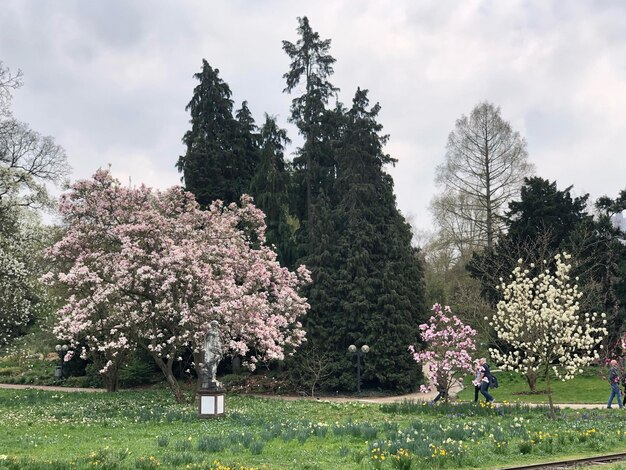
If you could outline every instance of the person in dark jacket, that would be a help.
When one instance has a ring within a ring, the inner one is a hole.
[[[618,366],[618,362],[615,360],[611,360],[609,366],[610,364],[609,375],[609,381],[611,388],[611,393],[608,401],[607,408],[612,408],[612,403],[614,398],[617,397],[617,402],[620,409],[623,409],[623,404],[620,390],[619,386],[620,382],[620,375]]]
[[[492,379],[490,370],[486,360],[486,358],[481,358],[480,361],[481,366],[480,389],[480,393],[485,397],[486,401],[490,403],[494,401],[493,397],[488,390]]]

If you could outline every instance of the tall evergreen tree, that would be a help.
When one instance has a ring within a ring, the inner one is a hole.
[[[499,278],[507,279],[515,267],[518,259],[522,258],[528,263],[536,263],[552,259],[558,251],[572,251],[572,237],[582,225],[592,220],[585,211],[588,195],[577,197],[571,197],[571,186],[563,190],[558,189],[556,183],[539,177],[525,178],[525,183],[521,190],[519,199],[510,203],[505,221],[506,233],[501,236],[494,247],[479,254],[475,253],[468,266],[471,276],[480,280],[483,293],[487,299],[494,304],[501,298],[496,286],[500,284]]]
[[[211,67],[207,61],[203,59],[202,70],[193,76],[200,82],[194,89],[193,95],[185,110],[190,111],[192,128],[183,136],[183,142],[187,147],[185,155],[179,157],[177,168],[182,173],[186,189],[194,193],[201,205],[206,206],[216,199],[220,199],[228,203],[238,200],[241,194],[248,192],[250,183],[255,170],[257,155],[252,149],[254,140],[251,134],[254,129],[254,122],[245,102],[238,113],[239,121],[233,115],[233,104],[230,87],[219,76],[219,70]]]
[[[574,274],[579,276],[580,282],[585,290],[585,295],[581,302],[586,310],[606,312],[607,316],[607,328],[609,332],[609,340],[615,340],[623,334],[626,328],[626,234],[620,225],[614,223],[614,218],[626,209],[626,189],[617,198],[613,200],[605,196],[597,200],[595,206],[597,210],[592,221],[591,217],[580,225],[571,238],[571,251],[579,261]]]
[[[281,263],[285,266],[294,266],[296,259],[295,232],[297,228],[297,219],[291,215],[289,199],[290,183],[290,175],[284,159],[285,144],[291,143],[286,131],[278,126],[275,118],[266,114],[266,120],[260,130],[260,161],[255,175],[252,180],[250,190],[257,206],[265,213],[267,226],[266,235],[268,244],[275,246]]]
[[[234,145],[238,159],[242,164],[240,169],[243,179],[251,181],[255,174],[260,160],[259,150],[260,140],[260,134],[248,105],[248,101],[242,101],[241,108],[236,111],[235,115],[237,122],[237,129],[236,140]],[[243,192],[249,192],[250,189],[249,185]]]
[[[358,89],[351,108],[344,116],[341,137],[337,150],[337,175],[334,190],[338,202],[332,211],[332,222],[320,220],[313,232],[317,235],[317,249],[310,257],[318,281],[311,286],[310,300],[312,307],[307,319],[310,341],[326,347],[330,355],[333,370],[326,382],[328,388],[355,389],[352,359],[346,352],[350,344],[370,346],[370,353],[365,357],[363,378],[366,385],[399,390],[409,390],[417,385],[419,370],[407,351],[407,346],[418,337],[418,325],[425,312],[423,294],[423,273],[421,263],[411,245],[412,236],[409,226],[396,208],[392,178],[382,170],[384,165],[396,161],[382,151],[388,136],[381,135],[382,127],[377,121],[378,103],[370,109],[366,91]]]
[[[331,97],[335,96],[338,90],[328,81],[333,72],[333,64],[336,60],[329,54],[331,39],[321,40],[318,33],[313,31],[307,17],[298,18],[299,25],[297,31],[300,37],[295,44],[288,41],[283,41],[283,49],[291,59],[290,69],[284,76],[287,85],[284,91],[290,93],[302,83],[305,92],[292,100],[290,120],[298,127],[300,133],[304,138],[304,144],[293,161],[296,183],[301,187],[298,217],[302,220],[310,220],[313,207],[322,192],[328,197],[334,181],[335,164],[330,141],[324,127],[328,119],[327,105]]]
[[[419,370],[406,351],[407,345],[418,338],[419,325],[425,314],[422,265],[415,249],[411,246],[412,234],[409,226],[397,209],[392,178],[384,170],[384,165],[396,162],[382,149],[389,136],[381,134],[383,126],[376,120],[381,107],[377,104],[370,108],[366,90],[357,89],[347,120],[338,153],[338,174],[336,185],[339,201],[336,213],[340,238],[338,245],[343,256],[345,269],[340,270],[345,279],[340,285],[346,288],[345,294],[340,295],[348,323],[353,328],[347,338],[352,342],[359,341],[359,336],[371,346],[365,369],[364,380],[375,386],[400,390],[409,390],[417,385]]]

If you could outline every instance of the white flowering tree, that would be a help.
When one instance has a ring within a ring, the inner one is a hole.
[[[546,380],[548,397],[552,416],[555,417],[551,386],[551,371],[558,379],[567,380],[582,372],[583,368],[599,357],[596,346],[607,334],[606,329],[598,324],[606,324],[605,314],[588,313],[580,314],[578,300],[582,295],[577,285],[570,280],[571,265],[567,264],[568,254],[556,254],[553,273],[545,260],[543,270],[537,276],[531,273],[536,269],[533,263],[527,269],[520,258],[509,282],[500,284],[504,299],[497,304],[497,311],[491,322],[499,340],[506,344],[505,352],[494,349],[490,350],[492,358],[504,369],[524,373],[531,371]]]
[[[31,302],[29,299],[30,290],[28,278],[29,274],[24,264],[14,256],[7,250],[0,246],[0,346],[4,346],[13,338],[21,334],[31,318],[32,310]]]

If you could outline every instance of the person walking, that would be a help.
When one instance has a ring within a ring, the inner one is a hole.
[[[480,389],[481,385],[482,372],[481,368],[480,359],[476,359],[473,363],[475,368],[475,377],[472,383],[474,386],[474,403],[478,403]]]
[[[610,360],[609,378],[609,382],[611,387],[611,391],[607,406],[608,409],[612,408],[612,403],[614,398],[617,397],[617,402],[620,409],[622,409],[623,405],[620,388],[619,389],[620,379],[620,375],[618,366],[618,362],[615,360]]]
[[[492,403],[494,400],[493,396],[488,391],[491,381],[491,373],[489,367],[487,363],[486,358],[481,358],[480,361],[481,370],[480,385],[480,392],[485,398],[488,403]]]

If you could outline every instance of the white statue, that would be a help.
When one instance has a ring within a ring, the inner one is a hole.
[[[202,388],[221,388],[221,383],[216,380],[217,367],[223,356],[222,346],[218,330],[218,322],[213,320],[210,327],[205,336],[203,345],[204,355],[204,361],[203,372],[201,380],[201,384]]]

